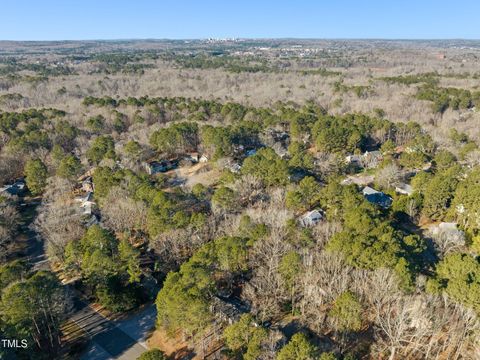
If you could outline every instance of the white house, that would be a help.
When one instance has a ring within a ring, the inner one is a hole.
[[[374,168],[378,166],[383,159],[383,155],[380,151],[377,150],[373,151],[367,151],[361,155],[355,154],[351,154],[345,157],[345,163],[350,164],[360,167],[370,168]]]
[[[311,227],[315,225],[320,221],[323,219],[323,212],[320,210],[315,209],[304,214],[298,220],[302,227]]]
[[[83,215],[92,215],[92,205],[94,204],[90,203],[86,203],[82,206],[83,210],[84,208]]]

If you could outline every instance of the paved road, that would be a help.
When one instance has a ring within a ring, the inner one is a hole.
[[[74,301],[76,310],[70,319],[77,324],[90,339],[89,346],[81,357],[82,360],[108,360],[112,359],[129,360],[134,360],[147,349],[145,341],[155,324],[156,316],[156,309],[154,303],[146,306],[127,318],[116,321],[110,321],[97,312],[86,303],[75,296]],[[24,257],[28,259],[35,271],[50,269],[50,264],[45,254],[44,241],[31,225],[35,217],[34,211],[40,202],[36,200],[25,200],[25,206],[22,210],[32,212],[27,214],[22,225],[22,231],[27,237],[28,247]]]
[[[20,234],[26,237],[25,243],[26,241],[27,246],[20,256],[28,260],[32,266],[32,271],[46,270],[50,270],[50,265],[46,256],[44,246],[44,241],[33,225],[35,220],[37,207],[41,204],[41,199],[37,198],[28,198],[22,197],[22,205],[20,208],[21,219],[20,228]]]
[[[90,344],[86,350],[82,355],[80,360],[104,360],[111,359],[134,360],[146,350],[146,346],[145,341],[155,324],[156,314],[155,304],[146,306],[133,315],[125,319],[115,321],[111,321],[105,318],[86,304],[79,301],[80,308],[71,319],[87,333],[91,340]]]

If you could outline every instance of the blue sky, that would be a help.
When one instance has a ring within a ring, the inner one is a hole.
[[[299,38],[353,38],[428,39],[451,38],[480,39],[480,0],[356,0],[293,0],[289,1],[277,0],[239,0],[235,1],[225,0],[114,0],[0,0],[0,40],[68,40],[84,39],[183,38],[231,37],[270,38],[288,37]]]

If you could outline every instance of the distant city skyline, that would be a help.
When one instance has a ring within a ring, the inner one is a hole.
[[[477,24],[480,11],[480,2],[472,0],[459,0],[454,2],[443,0],[420,0],[391,1],[369,0],[359,1],[349,0],[327,1],[300,0],[296,1],[248,0],[233,2],[214,0],[199,1],[107,0],[102,1],[86,0],[45,0],[39,1],[26,0],[22,1],[0,1],[2,20],[0,24],[0,40],[62,40],[169,39],[240,38],[314,38],[337,39],[480,39],[480,28]]]

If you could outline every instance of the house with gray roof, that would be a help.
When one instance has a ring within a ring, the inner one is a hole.
[[[5,187],[0,188],[0,194],[16,195],[20,195],[22,193],[26,190],[26,186],[24,180],[18,180],[12,184],[8,185],[3,186]]]
[[[368,186],[364,187],[366,188],[363,188],[362,192],[366,200],[376,205],[386,209],[390,207],[392,204],[392,198],[384,193],[376,190]]]
[[[324,215],[323,216],[323,211],[315,209],[304,214],[298,220],[301,226],[306,227],[311,227],[315,225],[320,221],[323,219]]]

